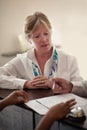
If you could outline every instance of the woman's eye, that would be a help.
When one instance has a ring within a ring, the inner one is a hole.
[[[35,38],[39,38],[41,36],[38,35],[36,36],[35,37]]]
[[[44,32],[42,35],[46,36],[50,33],[47,32]],[[37,35],[35,36],[34,37],[34,38],[39,39],[41,35]]]
[[[48,35],[47,31],[45,34],[44,32],[44,35]]]

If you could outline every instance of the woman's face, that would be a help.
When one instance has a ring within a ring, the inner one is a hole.
[[[32,37],[31,37],[35,46],[35,48],[37,52],[41,52],[41,53],[49,51],[52,45],[51,42],[51,33],[48,29],[48,27],[47,29],[45,25],[41,23],[41,24],[38,25],[32,35]]]

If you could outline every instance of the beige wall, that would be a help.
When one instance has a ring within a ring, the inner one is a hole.
[[[72,54],[77,56],[79,65],[81,71],[81,75],[85,78],[87,79],[87,57],[86,59],[87,51],[87,0],[0,0],[0,54],[4,52],[12,52],[20,49],[18,38],[18,35],[23,32],[22,31],[23,24],[26,17],[28,15],[36,11],[41,11],[45,13],[47,15],[51,22],[53,27],[53,38],[54,43],[59,44],[61,44],[63,49],[68,52]],[[0,59],[0,62],[3,64],[8,60],[4,61],[3,60],[5,59]]]

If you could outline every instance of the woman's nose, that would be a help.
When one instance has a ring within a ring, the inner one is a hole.
[[[47,37],[46,39],[46,36],[42,35],[41,38],[42,41],[46,41]]]

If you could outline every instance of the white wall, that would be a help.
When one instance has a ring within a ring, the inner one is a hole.
[[[87,68],[86,70],[87,62],[86,58],[87,52],[87,0],[42,0],[0,0],[0,54],[4,52],[12,52],[20,49],[18,38],[18,36],[22,31],[22,29],[26,16],[37,11],[41,11],[47,15],[51,22],[53,27],[53,34],[54,42],[62,45],[62,48],[66,51],[74,55],[78,58],[78,61],[81,73],[82,76],[87,79],[87,72],[86,74]]]

